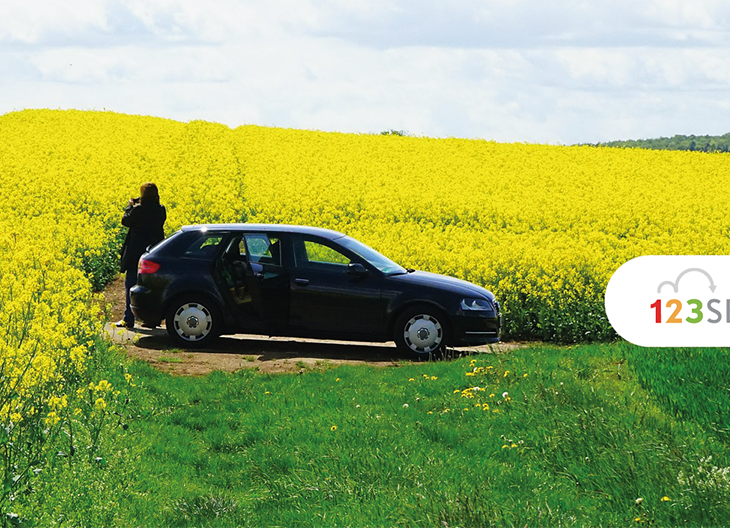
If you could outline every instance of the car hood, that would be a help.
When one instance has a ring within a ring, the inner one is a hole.
[[[486,298],[493,302],[494,296],[490,291],[486,289],[464,280],[444,275],[422,271],[414,271],[409,273],[388,276],[389,280],[427,287],[434,288],[467,296]]]

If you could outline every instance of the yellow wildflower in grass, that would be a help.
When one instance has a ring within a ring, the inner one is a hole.
[[[330,429],[330,430],[334,432],[335,431],[339,428],[335,425],[332,425]]]
[[[95,393],[96,392],[110,392],[113,388],[111,384],[108,380],[101,380],[94,388]]]
[[[60,421],[60,417],[58,415],[55,411],[50,411],[47,415],[45,419],[45,423],[47,427],[50,427],[55,425]]]
[[[665,496],[660,499],[662,503],[663,502],[671,501],[671,499],[667,496]]]

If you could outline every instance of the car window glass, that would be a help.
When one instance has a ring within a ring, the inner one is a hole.
[[[406,274],[407,270],[368,246],[348,236],[337,239],[337,243],[356,254],[362,258],[382,272],[388,275],[397,274]]]
[[[215,253],[223,239],[222,235],[201,235],[190,245],[185,253],[185,256],[197,258],[203,258],[210,257]]]
[[[324,268],[337,268],[348,265],[351,261],[350,258],[332,248],[323,244],[311,241],[303,241],[303,245],[297,253],[297,267]],[[300,251],[302,247],[304,251]]]
[[[254,262],[281,265],[280,242],[277,238],[270,238],[265,234],[245,235],[245,245],[243,249],[243,254],[247,253],[249,262]]]
[[[231,241],[226,252],[227,255],[231,257],[235,257],[241,260],[245,260],[246,252],[246,247],[245,242],[243,238],[236,238]]]

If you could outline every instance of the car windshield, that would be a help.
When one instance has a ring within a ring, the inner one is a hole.
[[[348,249],[356,254],[386,275],[401,274],[407,273],[407,270],[366,245],[348,236],[340,238],[336,242]]]

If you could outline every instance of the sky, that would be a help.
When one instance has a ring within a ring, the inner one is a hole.
[[[0,115],[29,108],[100,110],[162,117],[181,121],[206,120],[231,126],[252,125],[354,133],[375,133],[395,129],[415,136],[446,137],[561,145],[680,135],[717,135],[730,132],[730,2],[723,0],[173,0],[0,0]]]

